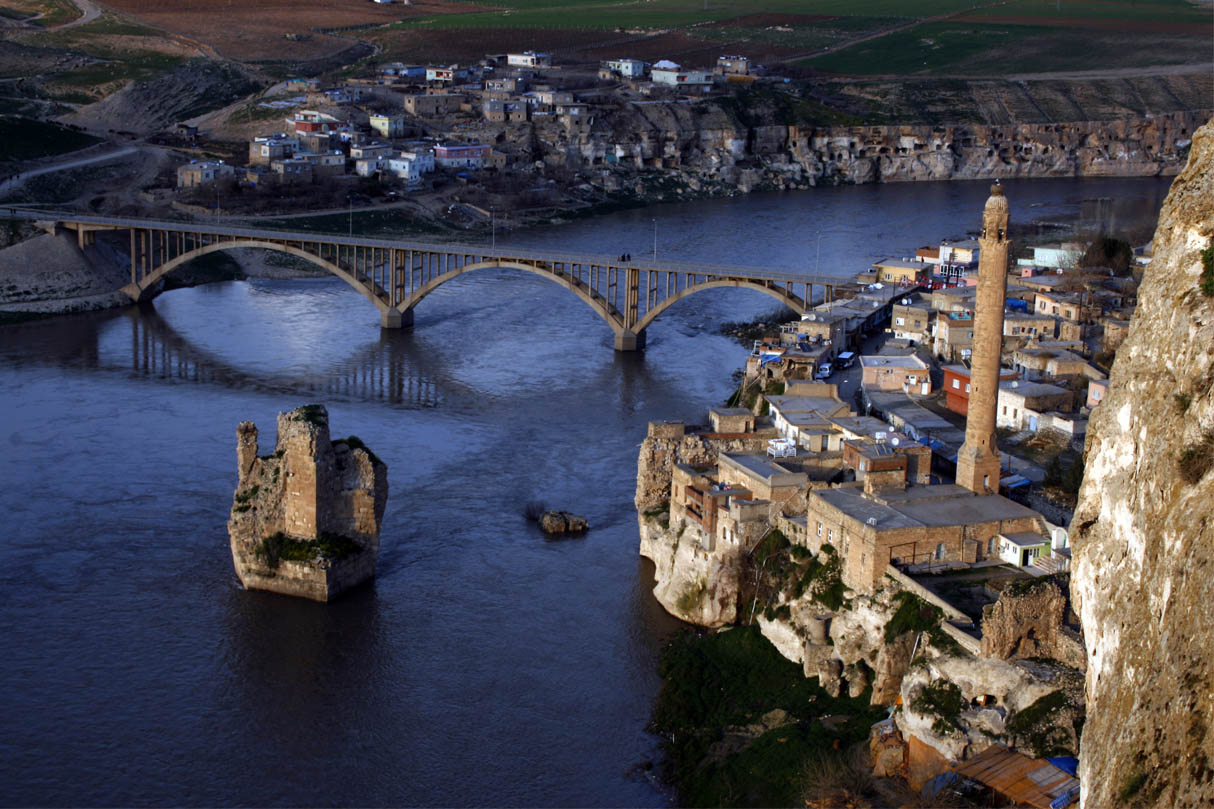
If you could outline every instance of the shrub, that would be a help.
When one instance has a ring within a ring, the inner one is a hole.
[[[937,680],[923,687],[911,702],[911,708],[920,713],[929,714],[935,717],[932,728],[941,735],[948,735],[955,729],[959,729],[958,719],[965,706],[960,689],[957,685],[947,680]]]
[[[1214,296],[1214,243],[1201,252],[1202,270],[1200,281],[1200,289],[1205,296]]]
[[[1180,454],[1178,458],[1179,471],[1183,480],[1190,485],[1198,483],[1210,469],[1214,467],[1214,431],[1209,431],[1198,443],[1187,446]]]
[[[366,452],[373,464],[378,465],[384,465],[380,458],[366,446],[362,440],[357,435],[352,435],[346,438],[334,440],[332,444],[344,443],[352,450],[360,449]]]

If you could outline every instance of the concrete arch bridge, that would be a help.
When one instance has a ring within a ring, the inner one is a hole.
[[[18,213],[52,232],[63,229],[75,231],[81,249],[93,243],[99,231],[128,231],[130,282],[121,289],[135,301],[141,300],[162,278],[196,258],[217,251],[239,248],[257,248],[276,251],[302,258],[340,278],[367,298],[378,310],[383,328],[412,326],[414,307],[441,285],[468,272],[491,268],[512,268],[532,273],[562,286],[582,300],[613,330],[615,349],[628,352],[644,347],[646,329],[669,307],[691,294],[707,289],[729,287],[760,291],[804,314],[819,291],[823,300],[829,300],[842,279],[785,273],[761,269],[672,262],[622,262],[615,258],[455,244],[443,245],[394,240],[115,217],[67,216],[51,219],[44,213]]]

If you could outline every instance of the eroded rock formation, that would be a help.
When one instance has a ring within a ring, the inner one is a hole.
[[[1084,807],[1145,806],[1211,806],[1214,800],[1214,563],[1214,297],[1202,294],[1203,254],[1214,240],[1214,122],[1196,133],[1187,167],[1177,178],[1162,209],[1154,242],[1154,257],[1141,286],[1137,311],[1111,372],[1109,392],[1091,419],[1087,441],[1086,472],[1072,526],[1075,560],[1071,592],[1086,630],[1088,712],[1080,765]]]
[[[382,519],[388,495],[387,467],[355,437],[331,441],[326,409],[321,405],[308,405],[278,415],[276,451],[266,456],[258,456],[258,430],[252,422],[244,422],[237,427],[239,479],[228,524],[234,566],[243,586],[251,588],[325,601],[374,576]]]
[[[981,648],[983,656],[1004,659],[1027,658],[1052,658],[1081,671],[1087,667],[1080,635],[1064,625],[1067,608],[1066,596],[1058,584],[1050,580],[1033,580],[1026,586],[1012,586],[1005,589],[996,603],[983,607]]]

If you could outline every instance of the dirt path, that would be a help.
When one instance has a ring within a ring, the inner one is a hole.
[[[45,174],[77,168],[82,166],[105,162],[130,155],[139,151],[135,146],[126,146],[119,149],[85,157],[81,157],[21,172],[5,180],[0,183],[0,196],[22,186],[26,179]]]
[[[58,31],[86,24],[100,17],[101,15],[101,9],[89,0],[71,0],[83,14],[80,18],[47,30]]]

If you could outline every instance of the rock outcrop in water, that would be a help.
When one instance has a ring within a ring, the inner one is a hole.
[[[1145,806],[1211,806],[1214,800],[1214,570],[1214,297],[1202,294],[1203,251],[1209,251],[1214,237],[1214,122],[1195,134],[1189,163],[1174,183],[1161,213],[1154,242],[1154,258],[1140,287],[1138,308],[1112,370],[1108,394],[1091,419],[1087,441],[1086,473],[1072,527],[1075,560],[1072,594],[1086,631],[1088,714],[1080,763],[1084,807]]]
[[[348,589],[374,576],[382,519],[388,495],[387,467],[357,438],[330,440],[327,410],[321,405],[307,405],[277,416],[277,445],[271,455],[258,456],[258,430],[252,422],[244,422],[237,427],[239,479],[228,524],[234,567],[244,587],[260,589],[327,602]]]

